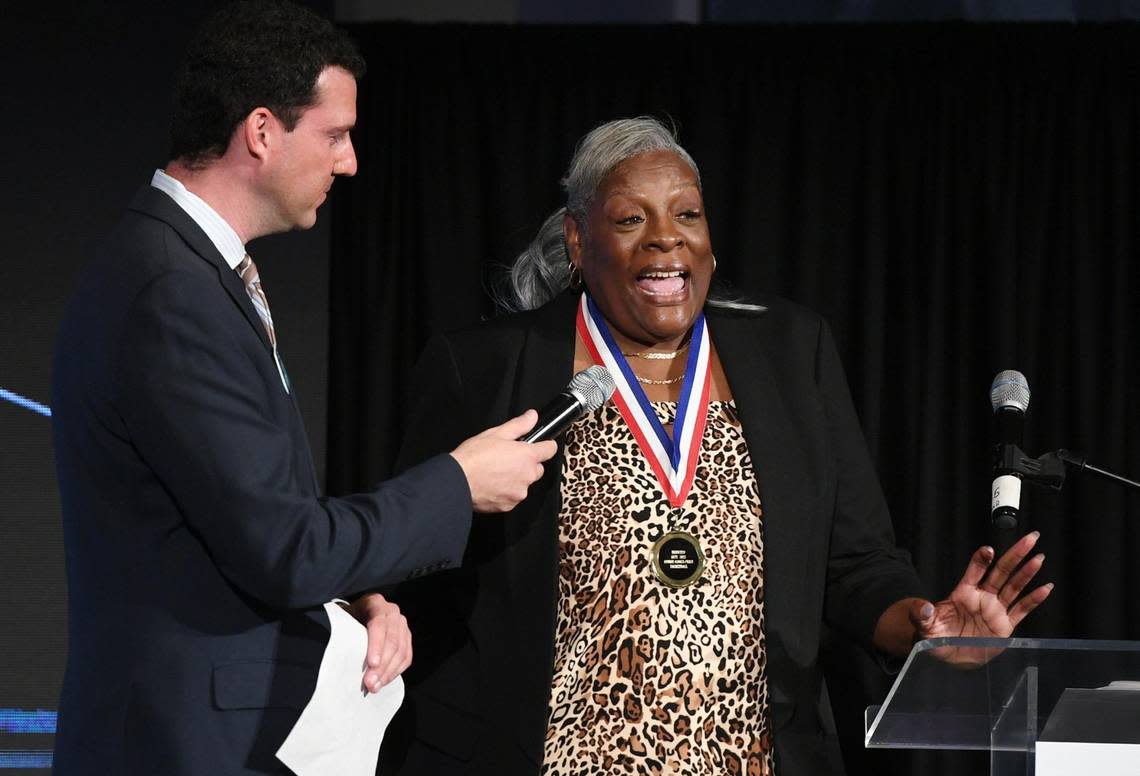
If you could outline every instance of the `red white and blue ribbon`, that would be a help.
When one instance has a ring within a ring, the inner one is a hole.
[[[681,507],[692,485],[706,422],[710,383],[710,357],[711,347],[703,314],[699,314],[693,326],[689,350],[672,438],[657,417],[650,403],[592,299],[583,292],[577,318],[577,330],[596,364],[605,366],[613,377],[617,387],[613,399],[646,457],[671,505]]]

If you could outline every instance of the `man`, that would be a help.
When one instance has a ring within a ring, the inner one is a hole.
[[[58,774],[228,774],[284,771],[274,755],[312,693],[328,630],[321,603],[460,564],[474,511],[505,511],[521,500],[556,447],[515,442],[536,420],[533,411],[479,435],[367,493],[340,499],[322,498],[284,362],[278,352],[269,304],[244,244],[261,235],[311,227],[335,177],[357,171],[350,133],[355,120],[356,79],[365,67],[349,40],[324,20],[294,5],[262,2],[225,8],[209,20],[191,44],[176,93],[171,160],[141,191],[81,277],[60,329],[53,381],[54,429],[69,574],[70,653],[61,701],[55,765]],[[410,661],[410,637],[399,613],[379,596],[369,596],[355,613],[372,624],[366,685],[374,691]]]

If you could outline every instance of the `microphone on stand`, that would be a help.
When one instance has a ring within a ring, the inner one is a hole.
[[[566,389],[559,394],[539,411],[539,417],[533,429],[517,440],[530,443],[543,441],[555,438],[584,413],[593,411],[601,407],[612,395],[616,386],[613,378],[604,366],[594,365],[575,374]]]
[[[993,460],[993,477],[991,495],[991,531],[999,556],[1009,546],[1018,528],[1022,484],[1027,483],[1056,493],[1061,491],[1066,477],[1066,467],[1071,467],[1140,491],[1140,482],[1089,464],[1082,455],[1061,448],[1032,459],[1020,448],[1025,416],[1030,401],[1030,391],[1024,375],[1014,369],[997,373],[991,387],[991,403],[995,414],[996,432]]]
[[[1025,416],[1031,395],[1025,376],[1015,370],[1005,370],[996,375],[991,386],[990,398],[996,421],[997,437],[994,452],[993,477],[991,493],[991,524],[995,529],[1006,531],[1017,528],[1020,505],[1024,453],[1020,450]]]

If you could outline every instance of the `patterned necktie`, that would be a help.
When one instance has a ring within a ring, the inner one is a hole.
[[[276,353],[276,341],[273,323],[266,296],[262,289],[257,268],[250,256],[247,253],[236,268],[245,286],[247,292],[267,332],[271,345]]]

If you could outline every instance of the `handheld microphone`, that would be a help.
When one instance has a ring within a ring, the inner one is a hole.
[[[596,410],[606,402],[615,390],[615,382],[606,368],[596,364],[575,374],[566,389],[559,394],[539,411],[539,417],[533,429],[517,440],[530,443],[543,441],[557,437],[561,433],[582,414]]]
[[[991,386],[990,398],[997,425],[997,441],[995,445],[991,505],[991,523],[995,528],[1007,530],[1016,528],[1019,514],[1022,476],[1016,467],[1017,460],[1024,455],[1020,449],[1025,413],[1028,407],[1031,394],[1025,376],[1015,370],[1005,370],[996,375]]]

